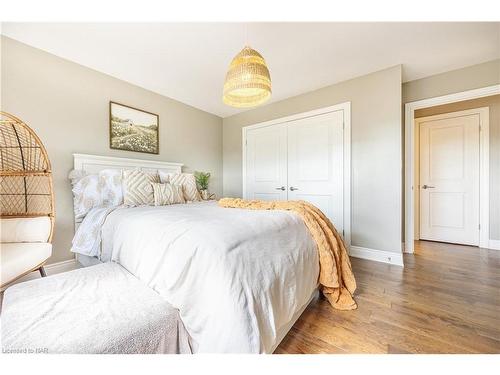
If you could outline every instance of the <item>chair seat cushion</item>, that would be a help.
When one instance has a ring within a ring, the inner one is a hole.
[[[26,218],[5,218],[0,220],[1,234],[0,242],[4,243],[15,242],[47,242],[50,235],[51,227],[51,220],[47,215],[42,217]]]
[[[1,323],[1,335],[2,349],[4,353],[14,352],[19,349],[41,349],[46,353],[191,353],[190,339],[179,317],[179,312],[168,303],[157,293],[116,263],[106,263],[29,281],[11,286],[5,292],[2,309]]]
[[[1,265],[0,285],[3,285],[13,280],[19,276],[33,269],[45,261],[51,256],[52,250],[52,245],[49,243],[0,243],[1,255],[0,261]]]

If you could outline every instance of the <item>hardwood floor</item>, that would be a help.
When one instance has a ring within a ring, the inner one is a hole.
[[[480,249],[472,247],[430,242],[416,241],[415,254],[404,254],[405,268],[354,258],[352,263],[358,286],[355,296],[359,308],[354,311],[334,311],[323,297],[318,298],[311,303],[276,350],[275,353],[500,353],[500,251]]]

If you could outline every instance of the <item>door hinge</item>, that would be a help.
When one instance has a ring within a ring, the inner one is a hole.
[[[481,229],[481,225],[479,223],[478,227],[479,231]]]
[[[342,235],[344,238],[345,234],[345,231],[343,229],[342,231]]]

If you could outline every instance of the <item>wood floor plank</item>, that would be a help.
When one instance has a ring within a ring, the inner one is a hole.
[[[466,246],[423,241],[416,241],[414,254],[404,254],[405,269],[392,265],[353,258],[352,263],[358,286],[355,296],[359,308],[354,311],[338,311],[333,309],[324,298],[318,298],[311,303],[277,349],[277,353],[500,353],[500,252]]]

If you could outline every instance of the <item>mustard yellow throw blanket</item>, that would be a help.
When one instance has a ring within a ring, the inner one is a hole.
[[[245,200],[237,198],[224,198],[219,201],[220,207],[233,208],[241,208],[259,210],[286,210],[295,212],[300,216],[309,230],[318,248],[320,268],[319,281],[323,293],[333,307],[340,310],[352,310],[358,308],[352,296],[356,288],[356,282],[352,270],[349,258],[342,238],[337,232],[330,220],[315,206],[305,201],[273,201]]]

